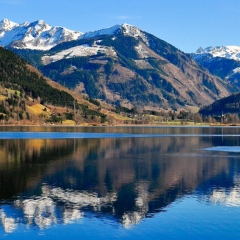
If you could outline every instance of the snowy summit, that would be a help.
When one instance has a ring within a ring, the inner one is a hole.
[[[218,57],[224,58],[231,59],[238,61],[240,61],[240,46],[219,46],[215,47],[210,47],[203,49],[204,48],[199,48],[196,53],[198,55],[211,54],[213,58]]]
[[[0,20],[0,26],[1,32],[4,31],[8,31],[13,30],[11,29],[15,27],[18,26],[18,24],[10,21],[11,20],[9,20],[5,18],[5,20],[4,18],[1,22]]]
[[[78,39],[83,33],[70,30],[63,27],[54,27],[49,25],[42,20],[36,21],[31,23],[27,22],[20,24],[14,23],[7,19],[3,19],[0,23],[0,46],[4,47],[9,46],[17,48],[25,49],[44,50],[48,50],[58,44],[64,42]]]
[[[99,36],[108,35],[112,35],[116,34],[120,31],[122,31],[123,34],[126,35],[137,38],[137,37],[141,37],[144,41],[148,41],[147,40],[145,36],[140,29],[134,26],[124,23],[125,24],[117,25],[116,25],[112,27],[99,30],[85,33],[79,38],[82,39],[89,38],[93,38]]]
[[[121,32],[125,35],[137,38],[140,37],[146,43],[148,43],[147,39],[142,31],[138,28],[134,26],[128,24],[116,25],[112,27],[99,30],[95,31],[88,32],[84,34],[80,32],[70,30],[66,28],[62,27],[57,27],[51,26],[42,20],[36,21],[31,23],[27,22],[20,24],[15,23],[7,19],[3,19],[0,23],[0,46],[5,47],[11,47],[23,49],[41,50],[46,51],[52,48],[60,43],[79,39],[83,39],[92,38],[105,35],[114,35]]]

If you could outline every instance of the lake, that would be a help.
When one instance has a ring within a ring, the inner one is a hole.
[[[0,239],[146,239],[240,239],[240,128],[236,127],[83,127],[16,127],[0,127]]]

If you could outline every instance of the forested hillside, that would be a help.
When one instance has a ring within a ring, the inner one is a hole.
[[[201,114],[206,115],[220,115],[228,113],[240,114],[240,93],[237,93],[230,96],[216,101],[210,105],[203,108],[199,111]]]
[[[105,121],[106,115],[94,109],[89,109],[89,104],[83,104],[76,100],[69,92],[52,87],[47,79],[43,76],[35,69],[18,56],[12,52],[2,48],[0,48],[0,120],[4,123],[13,123],[20,120],[30,123],[35,122],[48,122],[59,123],[65,120],[80,121],[84,118],[86,122],[90,119],[96,122]]]

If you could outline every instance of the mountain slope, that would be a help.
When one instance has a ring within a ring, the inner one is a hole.
[[[52,102],[58,100],[60,105],[64,106],[67,102],[73,101],[73,98],[68,94],[62,91],[62,92],[49,86],[45,78],[39,74],[24,61],[15,54],[0,47],[0,82],[2,87],[6,87],[6,86],[19,91],[30,96],[34,99],[41,97],[45,101]]]
[[[214,102],[210,105],[202,108],[199,112],[202,114],[207,115],[222,115],[224,112],[224,114],[229,113],[239,114],[240,112],[240,93],[235,93],[237,94],[234,94],[225,98],[223,98]]]
[[[184,53],[167,43],[135,27],[124,24],[108,35],[102,35],[91,33],[91,39],[83,38],[77,41],[61,44],[44,53],[41,59],[43,66],[39,66],[40,70],[46,75],[62,84],[95,98],[100,98],[115,104],[143,107],[179,108],[187,105],[200,106],[206,103],[210,103],[219,98],[229,95],[231,90],[229,86],[218,78],[211,76],[208,72],[201,68],[194,62],[190,56]]]
[[[189,55],[184,53],[162,40],[133,26],[126,24],[113,26],[113,27],[83,34],[73,41],[65,41],[46,51],[33,51],[25,48],[27,46],[17,48],[14,44],[7,46],[20,55],[36,67],[41,70],[43,74],[71,89],[86,95],[91,98],[95,98],[100,99],[112,104],[130,107],[136,107],[148,109],[171,108],[171,109],[186,108],[189,106],[195,106],[199,107],[204,105],[209,104],[215,100],[229,95],[233,90],[230,85],[218,78],[213,76],[207,71],[199,66]]]
[[[34,68],[28,64],[18,56],[12,52],[0,47],[0,119],[1,123],[14,123],[19,122],[19,120],[23,121],[28,124],[50,122],[59,123],[65,120],[80,121],[90,122],[94,120],[94,122],[100,122],[101,118],[105,119],[106,115],[98,111],[96,105],[94,110],[93,104],[86,101],[82,101],[79,95],[73,94],[68,90],[47,79]]]

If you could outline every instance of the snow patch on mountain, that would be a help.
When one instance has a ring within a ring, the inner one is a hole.
[[[137,47],[136,45],[135,48],[138,53],[140,58],[148,58],[150,54],[149,55],[149,51],[145,48],[143,44],[140,43]]]
[[[236,73],[240,73],[240,67],[233,69],[233,73],[236,74]]]
[[[238,61],[240,61],[240,46],[219,46],[217,47],[210,47],[203,49],[204,48],[199,48],[196,53],[196,55],[199,55],[206,56],[206,54],[211,54],[213,58],[218,57],[224,58],[231,59]]]
[[[233,79],[237,78],[238,80],[240,72],[240,67],[236,67],[238,68],[233,69],[230,73],[226,78],[227,79]]]
[[[44,65],[50,64],[50,63],[58,61],[63,59],[67,59],[75,57],[91,56],[96,55],[99,53],[103,53],[107,55],[116,56],[116,52],[114,51],[112,47],[105,47],[94,44],[93,46],[87,45],[89,44],[85,44],[83,45],[82,45],[70,48],[62,51],[53,55],[46,55],[42,57],[42,61]]]

